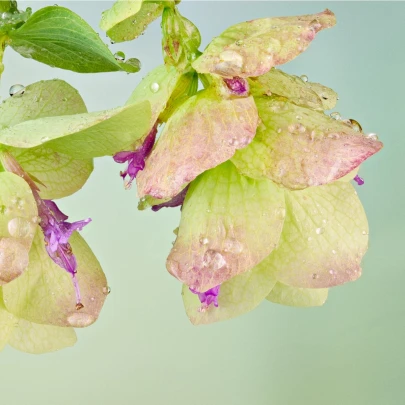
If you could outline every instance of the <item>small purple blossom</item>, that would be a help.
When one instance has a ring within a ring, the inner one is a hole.
[[[157,130],[157,125],[156,123],[152,129],[146,137],[141,147],[140,147],[134,151],[123,151],[119,152],[113,156],[114,161],[118,163],[123,163],[128,162],[127,170],[119,172],[121,176],[124,180],[124,186],[126,189],[130,189],[133,181],[136,177],[139,171],[144,169],[145,165],[145,160],[151,152],[155,141]],[[128,175],[129,179],[125,179]]]
[[[229,90],[233,93],[237,95],[247,95],[249,91],[249,86],[247,80],[244,79],[239,77],[235,77],[231,79],[227,79],[225,78],[224,80]]]
[[[357,175],[356,175],[353,180],[360,186],[364,184],[365,183],[363,178],[362,178]]]
[[[191,288],[189,288],[190,290],[193,294],[197,294],[200,301],[202,305],[200,309],[200,312],[204,312],[212,303],[215,307],[218,307],[218,297],[220,290],[220,285],[218,285],[206,291],[201,293]]]
[[[71,247],[68,241],[74,231],[80,230],[90,222],[90,218],[84,220],[71,223],[66,221],[69,217],[60,211],[55,202],[48,200],[43,200],[39,199],[38,204],[38,211],[40,219],[40,226],[43,232],[47,252],[50,258],[59,266],[71,274],[76,295],[76,309],[84,308],[81,302],[80,290],[78,285],[76,276],[77,268],[77,263]]]
[[[168,207],[172,208],[183,205],[188,189],[189,186],[186,186],[181,192],[170,200],[166,202],[160,204],[154,205],[151,207],[152,211],[156,212],[160,210],[161,208]]]

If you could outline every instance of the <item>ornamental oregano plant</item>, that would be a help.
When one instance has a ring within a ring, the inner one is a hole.
[[[365,134],[356,119],[344,119],[336,112],[325,114],[336,105],[337,94],[329,88],[277,69],[306,50],[318,32],[336,24],[332,11],[292,17],[262,18],[230,26],[201,52],[199,31],[177,8],[178,1],[119,0],[101,16],[100,26],[114,42],[134,41],[154,19],[161,18],[163,63],[147,74],[124,105],[102,112],[88,112],[78,91],[62,80],[45,80],[25,86],[17,84],[10,88],[10,96],[0,107],[0,349],[7,344],[25,352],[42,353],[73,345],[76,340],[75,329],[95,323],[110,290],[101,266],[79,232],[91,219],[70,222],[54,200],[71,195],[83,186],[93,169],[93,158],[111,156],[122,168],[121,176],[128,190],[136,182],[141,210],[181,206],[181,219],[174,244],[166,263],[167,270],[183,284],[182,295],[186,312],[193,324],[205,324],[236,317],[253,309],[264,299],[278,304],[306,307],[323,305],[329,288],[357,279],[361,273],[360,262],[368,247],[368,222],[351,180],[363,183],[357,172],[361,163],[383,147],[375,134]],[[32,9],[19,10],[15,1],[0,1],[0,58],[8,47],[26,58],[79,73],[122,71],[133,73],[140,70],[140,61],[134,58],[127,60],[121,51],[113,55],[94,30],[71,10],[54,5],[32,13]]]

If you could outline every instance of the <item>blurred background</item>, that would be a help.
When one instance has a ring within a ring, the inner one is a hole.
[[[119,174],[121,167],[110,158],[96,159],[95,170],[85,188],[73,196],[60,201],[60,207],[73,221],[91,216],[93,223],[82,232],[101,262],[112,289],[98,322],[88,329],[78,330],[78,343],[72,348],[42,356],[28,355],[7,347],[0,355],[0,403],[14,405],[102,405],[106,404],[179,405],[397,405],[405,403],[404,377],[405,373],[405,247],[404,180],[405,138],[400,127],[404,114],[405,74],[405,2],[351,2],[185,1],[180,4],[180,11],[197,25],[203,37],[202,49],[231,24],[255,18],[316,13],[328,8],[335,12],[338,23],[335,28],[320,33],[307,51],[282,69],[296,75],[306,74],[311,81],[320,82],[338,91],[340,99],[335,110],[360,122],[365,132],[376,132],[385,145],[384,150],[362,165],[360,173],[367,183],[357,189],[368,216],[370,227],[370,247],[363,262],[363,276],[356,282],[332,289],[325,307],[312,309],[289,308],[265,302],[253,312],[233,320],[207,326],[193,327],[183,311],[180,284],[165,271],[165,261],[180,217],[178,209],[165,209],[157,213],[137,211],[137,190],[124,191]],[[5,58],[6,68],[1,81],[1,97],[7,98],[9,86],[18,83],[26,85],[44,79],[61,78],[79,90],[91,112],[122,105],[145,74],[162,62],[159,21],[155,21],[136,42],[111,45],[112,52],[124,51],[127,57],[138,57],[143,65],[139,74],[114,73],[82,75],[49,67],[21,57],[8,48]],[[72,9],[92,25],[108,44],[108,40],[98,28],[101,12],[113,4],[108,1],[67,1],[57,3]],[[55,2],[21,1],[20,8],[32,7],[34,11]]]

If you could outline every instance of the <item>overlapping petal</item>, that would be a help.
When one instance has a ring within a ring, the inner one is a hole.
[[[319,112],[296,105],[283,98],[275,97],[263,97],[255,99],[262,122],[252,143],[246,148],[236,153],[232,161],[243,174],[255,178],[269,178],[275,182],[291,189],[298,189],[330,183],[344,176],[355,169],[365,160],[377,152],[382,148],[382,143],[372,137],[368,137],[342,122],[333,119]]]
[[[198,73],[211,73],[229,77],[239,76],[243,78],[263,75],[274,66],[283,64],[293,59],[305,50],[318,32],[323,29],[332,27],[336,23],[334,15],[329,9],[317,14],[287,17],[271,18],[265,18],[244,22],[230,27],[212,41],[200,57],[192,65]]]
[[[277,245],[284,220],[285,213],[283,192],[269,180],[253,180],[240,175],[232,163],[227,162],[198,177],[190,186],[182,210],[182,216],[177,238],[167,261],[167,270],[185,284],[197,291],[202,292],[221,284],[235,276],[251,269],[269,255]]]
[[[236,150],[244,147],[251,142],[255,134],[258,123],[258,116],[253,97],[228,99],[222,99],[212,90],[205,90],[187,100],[168,121],[154,149],[146,162],[145,169],[139,173],[137,178],[138,190],[141,197],[148,195],[161,199],[174,197],[183,189],[185,185],[197,177],[201,173],[218,165],[232,157]]]

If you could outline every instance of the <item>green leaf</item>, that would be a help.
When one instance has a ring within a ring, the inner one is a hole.
[[[327,298],[328,294],[328,289],[324,289],[320,288],[316,289],[308,288],[300,288],[289,286],[280,282],[277,282],[274,287],[266,298],[269,301],[283,305],[299,307],[307,307],[322,306],[325,302]]]
[[[336,105],[337,99],[337,95],[332,89],[317,83],[305,82],[299,77],[290,75],[273,67],[270,71],[263,75],[249,80],[251,94],[257,97],[264,96],[278,95],[288,98],[290,102],[300,106],[308,107],[317,110],[326,110],[331,109]]]
[[[10,97],[0,104],[0,128],[4,128],[11,127],[23,122],[45,117],[70,115],[86,113],[87,110],[83,100],[77,90],[63,80],[53,79],[54,80],[41,81],[31,84],[26,87],[23,95],[19,97]]]
[[[251,142],[255,134],[258,123],[258,118],[256,106],[252,97],[228,99],[223,99],[211,90],[205,90],[190,98],[178,108],[168,121],[154,149],[146,162],[145,169],[139,173],[137,177],[138,191],[140,196],[150,195],[160,199],[172,197],[178,194],[185,184],[191,181],[204,171],[214,167],[232,157],[237,149],[243,148]]]
[[[107,32],[107,34],[113,41],[118,42],[129,41],[136,38],[143,33],[148,25],[153,21],[160,16],[164,8],[163,2],[157,1],[155,2],[143,0],[119,0],[114,3],[112,8],[103,12],[100,27],[103,30]]]
[[[230,27],[212,41],[203,53],[192,65],[197,72],[216,74],[228,77],[238,76],[243,78],[263,75],[274,66],[283,64],[293,59],[305,50],[314,38],[316,33],[323,29],[332,27],[336,23],[334,14],[330,10],[326,10],[317,14],[298,16],[274,18],[265,18],[244,22]]]
[[[331,118],[322,113],[292,104],[285,99],[277,97],[262,97],[255,100],[262,122],[252,143],[242,151],[237,151],[232,161],[243,174],[255,178],[268,178],[290,189],[298,189],[330,183],[344,176],[382,148],[382,143],[355,130],[349,125]]]
[[[135,89],[126,103],[126,105],[130,105],[140,103],[145,101],[149,101],[151,105],[152,115],[151,114],[150,129],[154,125],[159,116],[165,108],[173,92],[181,81],[182,75],[174,67],[170,66],[160,65],[145,76],[139,85]]]
[[[46,117],[71,115],[85,113],[87,109],[77,90],[62,80],[55,80],[41,81],[27,86],[22,97],[10,97],[0,105],[0,127],[11,127],[25,121]],[[49,199],[62,198],[75,192],[83,186],[93,169],[92,159],[80,160],[74,159],[70,156],[56,152],[45,145],[30,149],[10,148],[10,152],[18,161],[25,171],[39,179],[46,187],[38,185],[41,190],[41,197]]]
[[[285,191],[287,213],[283,230],[278,248],[272,253],[269,263],[274,269],[277,279],[281,282],[291,286],[305,288],[326,288],[342,284],[346,282],[356,280],[361,274],[360,262],[368,247],[368,228],[366,215],[355,190],[351,184],[342,182],[336,182],[325,186],[313,187],[298,191]]]
[[[34,237],[38,215],[37,206],[28,184],[21,178],[11,173],[1,172],[0,175],[0,286],[8,283],[21,275],[28,265],[28,256]]]
[[[138,71],[127,65],[118,63],[112,54],[93,29],[80,17],[67,8],[56,6],[49,6],[36,11],[20,28],[9,33],[11,47],[26,58],[31,58],[51,66],[82,73],[93,73],[125,70]]]
[[[37,184],[40,190],[41,199],[56,199],[65,197],[70,195],[81,189],[88,179],[93,170],[93,159],[79,160],[65,154],[57,152],[45,146],[40,146],[29,149],[18,149],[14,148],[10,151],[15,158],[26,172],[38,179],[42,184]]]
[[[277,245],[283,224],[285,212],[283,192],[269,180],[258,181],[241,176],[230,161],[202,174],[191,184],[182,208],[182,215],[177,239],[167,260],[167,270],[185,284],[199,291],[205,291],[251,269],[262,261]]]
[[[0,143],[19,148],[32,148],[43,144],[56,151],[72,156],[77,159],[87,159],[100,156],[112,155],[121,150],[125,150],[148,132],[151,114],[150,103],[146,101],[141,103],[126,106],[100,112],[53,117],[49,117],[23,122],[7,129],[0,130]]]
[[[218,308],[211,305],[202,312],[198,295],[191,293],[188,286],[184,285],[182,291],[183,300],[187,315],[194,325],[207,324],[233,318],[248,312],[255,308],[265,299],[276,283],[276,279],[267,265],[267,258],[251,270],[236,276],[225,282],[221,285],[218,297]]]
[[[96,321],[106,298],[107,285],[105,276],[96,258],[82,237],[75,231],[69,241],[73,252],[77,260],[77,277],[84,307],[79,311],[75,309],[76,301],[71,275],[55,264],[49,257],[45,249],[42,232],[39,227],[31,250],[28,270],[23,275],[13,282],[3,287],[3,293],[7,309],[14,315],[35,323],[62,326],[85,327]]]

